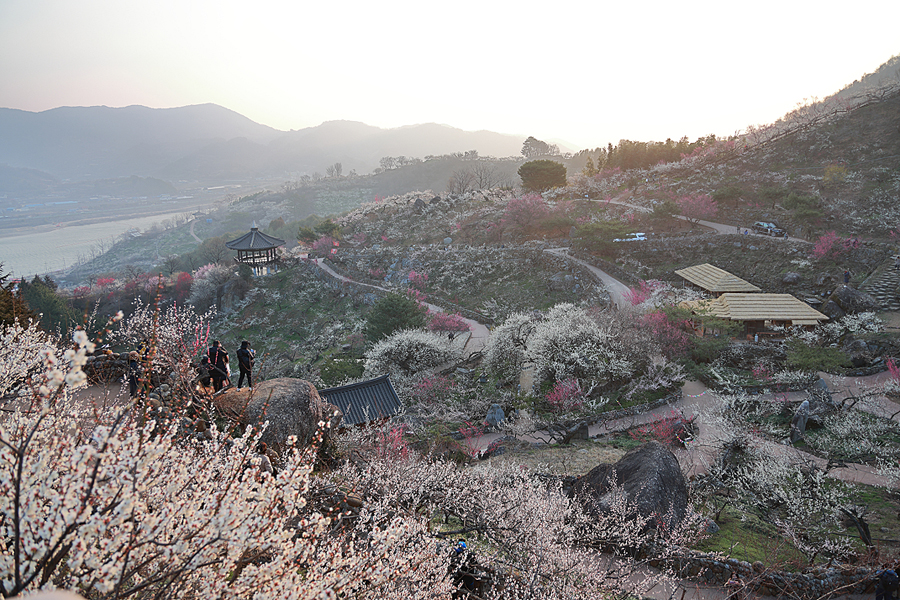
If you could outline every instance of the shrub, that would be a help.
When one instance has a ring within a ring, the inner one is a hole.
[[[395,293],[389,293],[377,301],[368,314],[365,329],[367,339],[374,342],[385,338],[397,331],[403,329],[412,329],[424,327],[427,309],[412,298]]]
[[[811,347],[795,337],[787,341],[786,365],[793,370],[808,372],[824,371],[829,372],[838,372],[843,368],[851,366],[850,360],[846,353],[837,348],[827,347]]]

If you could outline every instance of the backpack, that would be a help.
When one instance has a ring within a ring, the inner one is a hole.
[[[883,588],[886,590],[892,591],[897,590],[900,585],[900,578],[896,572],[892,569],[886,569],[880,575],[880,582]]]

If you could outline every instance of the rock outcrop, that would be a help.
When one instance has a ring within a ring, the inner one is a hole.
[[[599,465],[573,483],[571,495],[580,500],[587,510],[595,515],[608,512],[613,498],[614,485],[624,490],[629,503],[633,504],[640,517],[653,517],[649,523],[651,527],[659,524],[657,520],[669,527],[679,524],[687,513],[688,501],[687,485],[676,458],[673,453],[659,442],[652,441],[629,452],[616,463]]]
[[[868,294],[855,289],[848,285],[840,285],[835,290],[828,300],[835,303],[844,313],[851,314],[880,310],[880,304],[875,298]]]
[[[320,422],[331,423],[331,430],[336,429],[342,417],[340,410],[320,397],[314,385],[302,379],[278,378],[262,382],[250,389],[230,389],[216,398],[215,403],[220,409],[238,419],[243,428],[249,425],[260,427],[268,420],[268,425],[260,440],[280,454],[288,447],[289,436],[296,436],[298,446],[305,447],[312,442]]]

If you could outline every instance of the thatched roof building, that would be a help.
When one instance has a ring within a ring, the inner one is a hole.
[[[704,314],[727,320],[742,323],[743,333],[750,337],[757,335],[773,335],[771,328],[778,326],[786,327],[795,326],[811,327],[829,319],[828,317],[790,294],[748,293],[724,293],[717,298],[686,303],[681,304],[699,314]],[[702,329],[697,333],[704,334]]]
[[[674,271],[689,283],[715,295],[732,292],[759,292],[760,288],[724,270],[707,263]]]

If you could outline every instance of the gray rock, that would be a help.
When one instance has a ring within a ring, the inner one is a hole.
[[[844,310],[835,302],[831,300],[829,300],[818,310],[833,320],[838,319],[842,317],[846,314]]]
[[[599,465],[573,483],[571,494],[581,502],[589,513],[596,514],[608,513],[614,497],[612,493],[613,483],[623,489],[630,504],[634,505],[638,515],[645,518],[653,516],[661,521],[668,527],[676,525],[685,517],[688,505],[688,492],[686,482],[674,454],[659,442],[652,441],[629,452],[616,463]],[[656,522],[652,518],[647,526],[656,527]]]
[[[705,526],[704,531],[709,534],[714,534],[719,532],[720,528],[714,520],[707,518]]]
[[[450,245],[454,242],[453,241],[451,237],[445,237],[443,240],[443,244],[446,245]]]
[[[296,436],[298,447],[306,447],[310,445],[318,429],[318,424],[321,420],[332,425],[330,429],[335,431],[343,415],[338,408],[324,401],[310,382],[301,379],[279,378],[261,382],[253,387],[252,395],[241,420],[242,426],[252,425],[260,428],[266,420],[269,424],[261,438],[270,448],[280,453],[288,447],[287,441],[290,436]],[[234,392],[241,393],[240,389]]]
[[[880,304],[875,298],[848,285],[839,285],[828,300],[838,305],[845,313],[852,314],[871,311],[876,311],[880,309]]]
[[[800,283],[802,279],[801,274],[794,272],[786,273],[782,279],[782,283],[788,285],[795,285]]]
[[[504,420],[505,416],[502,407],[498,404],[492,404],[484,421],[490,426],[496,428]]]

